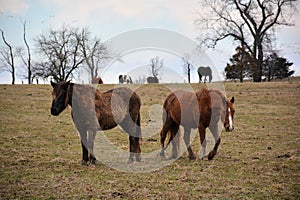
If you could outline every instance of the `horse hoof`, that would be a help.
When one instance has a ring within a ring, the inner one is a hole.
[[[85,160],[83,160],[79,163],[83,166],[88,166],[88,162]]]
[[[141,162],[141,157],[139,156],[136,157],[136,162]]]
[[[172,155],[173,156],[169,157],[169,160],[175,160],[179,157],[178,156]]]
[[[160,157],[165,158],[165,155],[163,151],[161,152],[160,153]]]
[[[133,163],[134,159],[133,161],[133,158],[129,158],[127,162],[127,164],[129,164]]]
[[[210,152],[207,157],[209,159],[207,160],[212,160],[216,154],[217,153],[211,152]]]
[[[96,166],[96,160],[90,160],[89,163],[91,167],[92,165],[92,167]]]
[[[194,155],[193,156],[189,156],[190,161],[191,160],[195,160],[196,158]]]

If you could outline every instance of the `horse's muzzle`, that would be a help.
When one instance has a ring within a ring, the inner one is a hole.
[[[225,131],[226,129],[226,133],[227,132],[233,131],[234,129],[234,127],[226,127]]]
[[[56,108],[51,108],[51,114],[55,116],[58,116],[59,114],[59,110]]]

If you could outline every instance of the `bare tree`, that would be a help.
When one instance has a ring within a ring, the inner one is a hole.
[[[84,57],[85,58],[86,68],[89,73],[91,77],[90,76],[91,80],[94,77],[98,77],[98,71],[101,66],[101,64],[103,65],[106,60],[110,58],[107,48],[101,41],[99,38],[95,37],[91,39],[90,34],[90,33],[86,28],[82,28],[81,35],[79,35],[81,41],[80,46],[81,44],[81,50]]]
[[[297,0],[247,0],[243,1],[239,0],[204,0],[204,6],[208,9],[206,9],[210,14],[206,13],[197,20],[196,23],[202,34],[199,38],[202,44],[210,48],[214,48],[218,42],[227,38],[231,38],[235,41],[239,42],[241,46],[245,46],[252,56],[256,61],[256,69],[253,75],[253,79],[256,83],[261,81],[264,55],[264,48],[267,42],[269,42],[273,31],[280,26],[292,26],[291,19],[292,15],[296,12],[295,4]]]
[[[157,56],[153,58],[150,61],[151,75],[152,73],[153,77],[154,77],[158,78],[157,77],[159,74],[161,70],[164,66],[163,64],[163,60],[159,60],[161,59]]]
[[[15,70],[14,55],[12,46],[7,42],[4,35],[4,31],[0,29],[2,36],[3,41],[7,48],[3,47],[0,51],[1,56],[0,61],[1,59],[0,65],[1,71],[7,71],[11,73],[12,79],[12,84],[15,84]]]
[[[189,54],[185,54],[182,58],[183,65],[184,75],[185,73],[188,77],[188,83],[190,83],[191,72],[192,66],[192,65],[189,60],[190,59],[190,55]]]
[[[34,79],[32,72],[32,63],[30,47],[27,41],[26,36],[26,21],[24,21],[23,23],[22,21],[23,27],[23,40],[25,44],[26,48],[26,53],[25,53],[23,48],[18,48],[17,51],[18,57],[20,57],[23,63],[26,68],[25,71],[27,72],[22,72],[22,78],[26,79],[28,80],[28,84],[31,84],[33,81],[33,77]]]
[[[26,61],[27,70],[28,74],[27,75],[28,84],[31,84],[32,82],[32,78],[31,63],[31,57],[30,48],[26,38],[26,21],[24,21],[23,24],[23,39],[26,47],[27,53],[27,61],[26,59],[27,63]],[[24,59],[23,61],[25,61]]]
[[[36,40],[36,44],[37,50],[41,57],[44,62],[38,63],[34,70],[36,75],[45,78],[52,77],[56,81],[65,81],[70,79],[75,74],[73,74],[85,60],[84,56],[82,55],[80,47],[81,47],[82,37],[77,28],[73,28],[65,26],[60,30],[51,30],[46,34],[40,34]]]

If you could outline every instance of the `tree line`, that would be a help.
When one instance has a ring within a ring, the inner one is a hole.
[[[225,73],[226,79],[233,80],[238,80],[242,82],[246,79],[253,79],[256,71],[256,62],[250,54],[245,47],[240,47],[240,46],[236,48],[236,53],[230,59],[225,68]],[[261,73],[264,78],[263,81],[271,81],[275,79],[281,79],[289,77],[294,74],[294,70],[290,70],[289,67],[293,65],[293,63],[288,61],[286,58],[280,56],[275,52],[273,52],[264,59]]]
[[[230,63],[226,67],[225,72],[227,78],[241,80],[245,77],[251,77],[254,82],[260,82],[266,75],[268,80],[285,76],[294,73],[286,69],[292,64],[276,54],[265,55],[268,52],[272,52],[273,43],[276,39],[276,30],[281,27],[293,26],[292,17],[297,11],[298,0],[225,0],[203,0],[202,3],[206,9],[203,13],[199,13],[200,17],[196,21],[196,25],[201,32],[199,38],[201,47],[214,48],[222,41],[229,39],[239,46],[235,55],[230,59]],[[277,74],[278,68],[283,73]]]
[[[12,76],[12,84],[15,84],[16,59],[19,58],[22,60],[23,66],[26,66],[23,73],[21,75],[22,78],[28,80],[28,84],[31,84],[35,78],[40,78],[45,79],[50,78],[58,82],[71,79],[74,75],[74,72],[78,71],[79,67],[83,65],[92,78],[99,75],[99,69],[112,56],[103,42],[96,36],[92,37],[91,34],[87,28],[81,28],[83,29],[68,26],[64,26],[58,30],[53,30],[51,29],[47,32],[39,35],[34,39],[35,45],[34,49],[37,57],[37,59],[33,61],[32,54],[32,49],[29,45],[26,38],[26,24],[24,21],[23,26],[23,39],[26,47],[26,51],[21,48],[13,49],[13,45],[7,41],[3,30],[1,30],[2,40],[6,46],[0,49],[1,56],[0,59],[0,71],[9,71]]]
[[[272,0],[268,1],[264,0],[202,0],[202,6],[206,8],[199,14],[200,18],[194,21],[200,32],[198,39],[201,47],[214,48],[222,41],[227,39],[231,39],[237,47],[236,52],[225,67],[225,74],[227,79],[238,79],[242,82],[246,78],[251,78],[255,82],[260,82],[264,78],[269,81],[278,78],[282,78],[290,76],[294,73],[289,68],[293,63],[282,57],[273,49],[273,43],[276,39],[276,30],[281,27],[293,26],[292,17],[297,11],[296,6],[299,0]],[[80,66],[84,65],[92,78],[98,76],[99,68],[104,65],[108,58],[112,58],[112,54],[98,37],[93,37],[87,28],[77,28],[66,26],[59,30],[50,30],[46,33],[41,34],[35,38],[35,50],[38,56],[38,61],[33,60],[31,54],[31,48],[27,42],[26,33],[26,22],[22,22],[23,26],[23,38],[26,48],[22,49],[14,50],[12,45],[6,40],[4,31],[0,29],[2,38],[5,46],[0,49],[0,72],[4,70],[11,72],[13,85],[15,81],[15,67],[16,63],[15,58],[20,57],[26,69],[22,77],[27,79],[29,84],[37,77],[46,79],[50,77],[57,81],[66,80],[71,78]],[[158,58],[153,58],[150,62],[150,66],[153,77],[157,77],[157,69],[162,69],[162,63]],[[184,73],[187,75],[190,83],[191,64],[186,56],[183,56]]]

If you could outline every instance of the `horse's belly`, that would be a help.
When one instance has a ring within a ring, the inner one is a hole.
[[[199,120],[198,122],[193,119],[192,117],[183,117],[180,124],[184,127],[193,128],[197,128],[199,124]]]
[[[181,113],[181,122],[180,124],[185,127],[193,128],[197,128],[199,124],[200,115],[198,107],[198,104],[194,104],[196,103],[192,104],[187,104],[182,106]]]

